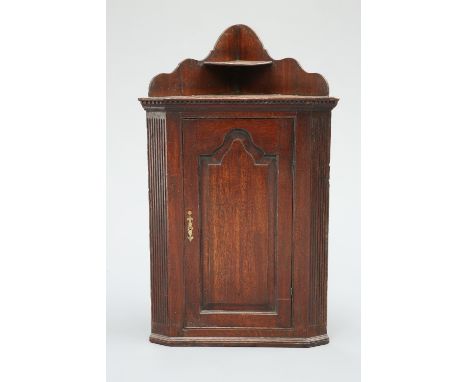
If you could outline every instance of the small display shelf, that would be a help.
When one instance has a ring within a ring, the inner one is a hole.
[[[206,65],[211,65],[222,66],[235,67],[239,66],[242,67],[257,66],[270,65],[274,62],[270,60],[266,61],[260,61],[238,60],[232,60],[230,61],[204,61],[205,66]]]

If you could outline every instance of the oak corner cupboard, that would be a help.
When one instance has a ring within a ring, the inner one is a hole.
[[[244,25],[234,25],[224,31],[205,60],[186,59],[171,73],[158,74],[150,83],[148,97],[138,99],[146,111],[147,125],[149,180],[152,326],[151,342],[165,345],[192,346],[264,346],[309,347],[328,343],[327,328],[327,251],[330,121],[331,111],[339,100],[330,97],[327,82],[320,74],[305,72],[294,59],[272,60],[253,30]]]

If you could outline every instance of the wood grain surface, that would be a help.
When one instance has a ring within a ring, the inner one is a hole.
[[[174,346],[265,346],[310,347],[328,343],[327,327],[327,282],[328,208],[331,114],[339,99],[328,96],[328,86],[322,75],[304,72],[295,59],[272,60],[251,28],[236,24],[225,31],[205,60],[184,60],[172,74],[160,74],[151,81],[148,97],[139,98],[147,113],[150,219],[152,325],[151,342]]]

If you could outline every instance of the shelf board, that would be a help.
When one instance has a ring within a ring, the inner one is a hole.
[[[262,100],[279,99],[317,100],[326,99],[337,99],[329,96],[317,96],[303,95],[281,94],[207,94],[205,95],[174,95],[170,96],[150,97],[143,97],[139,98],[140,100],[163,99],[186,100],[198,100],[196,99],[205,100],[221,100],[226,99],[239,100],[262,99]]]
[[[268,65],[272,64],[273,61],[259,61],[237,60],[233,60],[231,61],[204,61],[205,66],[206,65],[223,66],[259,66]]]

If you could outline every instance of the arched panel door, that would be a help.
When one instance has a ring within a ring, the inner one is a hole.
[[[184,175],[185,243],[184,249],[185,281],[185,328],[230,327],[241,327],[286,328],[291,326],[291,283],[293,187],[293,174],[294,124],[291,118],[238,118],[212,119],[206,118],[182,119]]]

